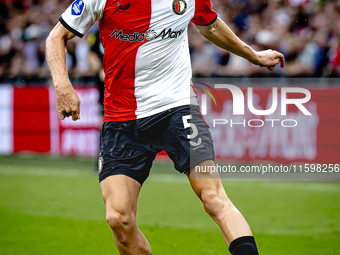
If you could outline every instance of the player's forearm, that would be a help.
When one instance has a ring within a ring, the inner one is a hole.
[[[51,74],[53,82],[55,89],[62,89],[67,86],[71,86],[69,79],[67,70],[66,65],[66,51],[67,37],[59,32],[55,29],[53,29],[48,37],[46,41],[46,60],[48,64]]]
[[[256,52],[250,46],[246,44],[234,34],[230,28],[220,19],[218,18],[215,23],[207,27],[198,27],[201,34],[216,45],[239,56],[244,58],[253,63],[258,63],[258,56]]]

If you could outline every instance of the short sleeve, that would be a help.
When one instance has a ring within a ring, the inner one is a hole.
[[[59,19],[60,23],[67,29],[74,34],[79,37],[83,37],[83,36],[95,22],[101,19],[103,15],[104,7],[105,9],[106,0],[75,0],[66,10]]]
[[[213,24],[216,20],[217,19],[217,15],[213,8],[212,8],[210,0],[195,0],[195,13],[193,19],[191,20],[195,25],[206,26]]]

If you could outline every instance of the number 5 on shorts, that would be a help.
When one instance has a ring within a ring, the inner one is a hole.
[[[188,135],[187,136],[188,139],[192,139],[196,137],[198,134],[198,130],[195,124],[193,123],[189,123],[188,120],[193,118],[192,117],[191,115],[184,115],[186,116],[182,116],[182,117],[184,128],[191,128],[192,130],[192,134]],[[193,141],[188,142],[193,146],[199,146],[201,143],[201,138],[199,138],[197,143],[196,143]]]

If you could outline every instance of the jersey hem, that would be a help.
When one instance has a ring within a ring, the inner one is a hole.
[[[148,117],[173,108],[185,105],[190,105],[190,104],[194,105],[198,105],[196,97],[188,97],[190,98],[185,98],[180,100],[173,103],[168,104],[157,108],[144,113],[139,113],[141,114],[136,113],[137,119]]]
[[[195,25],[202,26],[207,26],[211,25],[216,22],[216,21],[218,17],[217,13],[216,16],[212,21],[207,24],[195,24],[194,22]]]
[[[66,22],[62,17],[61,15],[59,18],[60,23],[64,26],[64,27],[75,35],[81,38],[84,36],[84,35],[79,32],[78,31],[74,29],[66,23]]]
[[[196,97],[189,97],[191,98],[186,98],[181,100],[174,103],[169,104],[147,112],[147,113],[140,114],[136,114],[135,116],[128,117],[124,116],[120,117],[104,117],[103,123],[104,122],[122,121],[126,121],[138,119],[145,118],[159,113],[176,107],[187,105],[198,105],[198,103]]]

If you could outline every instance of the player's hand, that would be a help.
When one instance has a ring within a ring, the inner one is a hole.
[[[273,50],[264,50],[266,51],[261,51],[257,52],[257,61],[254,63],[262,67],[266,67],[271,71],[273,71],[275,67],[279,62],[282,69],[283,68],[285,64],[285,62],[283,54]]]
[[[69,87],[61,89],[56,89],[56,109],[58,113],[60,120],[62,120],[66,117],[72,116],[72,120],[75,121],[79,119],[80,119],[80,100],[76,92],[72,87],[73,86],[69,86]]]

